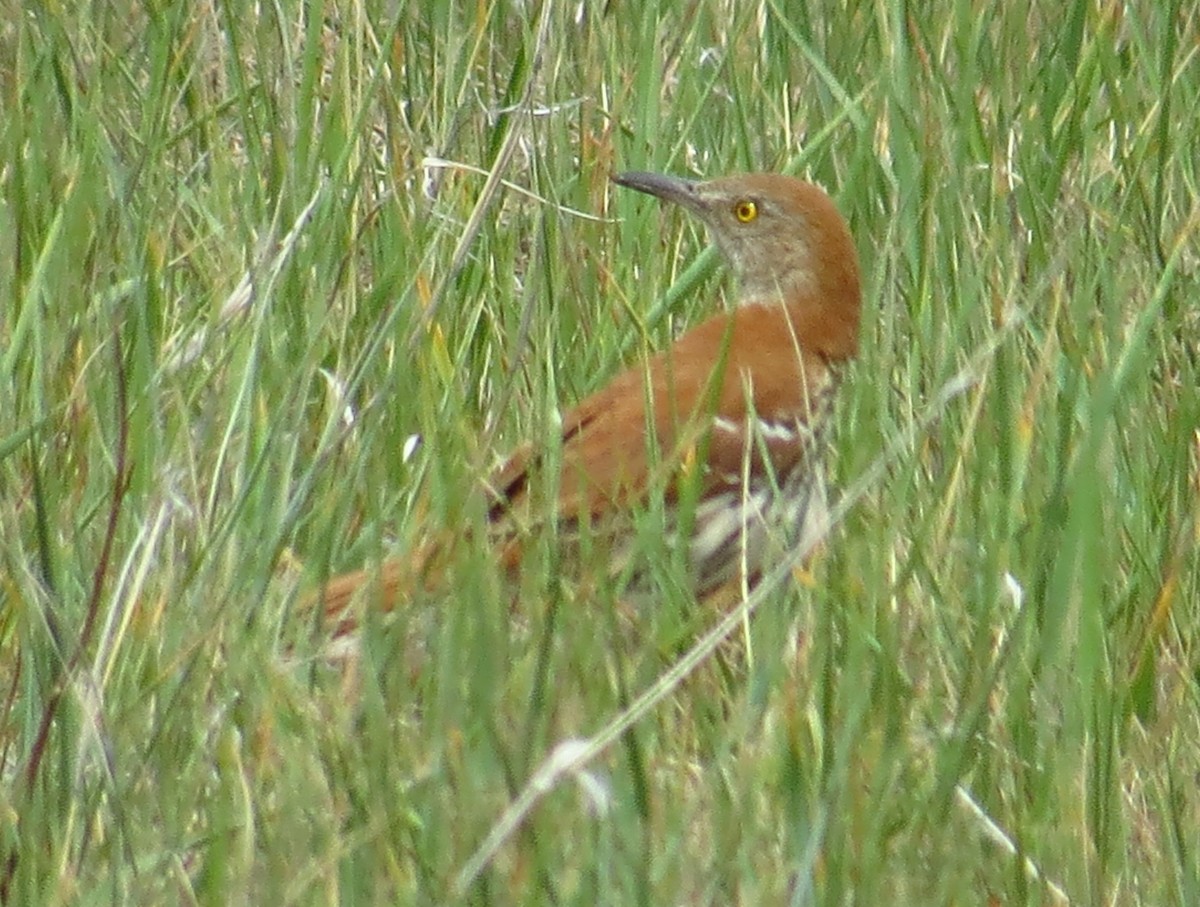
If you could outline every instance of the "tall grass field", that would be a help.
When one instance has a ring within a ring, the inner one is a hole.
[[[1200,10],[1198,3],[711,0],[0,2],[0,898],[5,904],[952,905],[1197,905],[1200,900]],[[748,170],[788,171],[824,185],[852,225],[864,276],[863,347],[841,384],[828,465],[839,518],[814,560],[781,567],[748,598],[719,611],[690,601],[652,511],[638,521],[639,545],[662,565],[657,601],[632,609],[563,559],[552,520],[535,535],[518,588],[505,581],[483,539],[481,480],[525,439],[554,450],[560,412],[731,300],[731,279],[694,220],[609,182],[622,169],[704,178]],[[359,647],[335,653],[304,597],[331,575],[399,555],[432,538],[454,539],[444,581],[389,615],[368,613]]]

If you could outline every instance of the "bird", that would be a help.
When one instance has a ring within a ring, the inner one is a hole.
[[[624,575],[631,590],[647,584],[646,572],[629,567],[635,547],[630,515],[661,499],[668,543],[681,549],[690,592],[700,601],[733,584],[750,589],[780,556],[812,547],[827,532],[828,510],[824,471],[826,436],[836,389],[859,344],[861,301],[859,262],[849,226],[828,194],[814,183],[779,173],[745,173],[705,180],[632,170],[611,176],[615,184],[678,206],[701,222],[733,271],[736,288],[730,304],[680,335],[670,346],[626,367],[605,385],[562,413],[557,445],[529,441],[517,447],[483,484],[488,538],[500,572],[519,575],[530,513],[547,484],[539,478],[546,469],[557,469],[557,497],[550,503],[560,539],[585,529],[608,542],[611,576]],[[445,569],[447,542],[439,538],[375,565],[333,577],[308,596],[339,637],[359,627],[356,602],[390,611]]]

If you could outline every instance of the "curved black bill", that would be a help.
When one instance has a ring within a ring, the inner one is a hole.
[[[696,182],[684,178],[649,172],[632,171],[613,175],[612,180],[619,185],[689,207],[694,207],[699,201],[696,195]]]

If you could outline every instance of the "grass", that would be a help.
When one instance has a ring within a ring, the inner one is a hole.
[[[1030,4],[1007,11],[970,4],[625,4],[281,3],[32,5],[12,10],[0,30],[0,548],[0,865],[7,902],[23,903],[974,904],[1200,903],[1200,673],[1200,369],[1199,10],[1194,4]],[[607,183],[619,168],[713,175],[749,168],[801,172],[831,188],[859,243],[867,290],[863,352],[841,390],[833,474],[850,507],[810,579],[769,589],[735,650],[720,649],[581,768],[561,746],[598,732],[667,671],[719,616],[693,613],[671,595],[634,625],[556,582],[552,538],[512,612],[483,550],[464,542],[452,590],[375,626],[351,678],[310,659],[321,643],[295,607],[299,589],[480,517],[472,483],[520,440],[551,433],[556,410],[719,306],[727,282],[694,223]],[[562,769],[495,845],[482,847],[522,790]]]

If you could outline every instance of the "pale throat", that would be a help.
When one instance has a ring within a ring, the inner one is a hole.
[[[817,282],[812,253],[806,242],[756,237],[738,241],[718,230],[710,228],[709,232],[734,274],[739,291],[738,295],[739,303],[754,300],[769,302],[795,295],[806,295],[815,291]]]
[[[791,267],[781,270],[777,267],[768,273],[764,270],[743,270],[737,276],[737,305],[762,305],[766,306],[793,303],[813,295],[818,290],[815,276],[805,263],[798,262]]]

